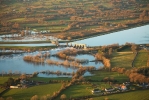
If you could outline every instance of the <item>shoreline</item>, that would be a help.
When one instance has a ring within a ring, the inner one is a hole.
[[[73,39],[69,42],[79,41],[77,40],[82,40],[94,37],[98,36],[105,35],[112,33],[121,31],[135,28],[143,26],[149,25],[149,22],[145,22],[147,23],[139,23],[136,25],[132,25],[128,27],[121,28],[112,30],[105,32],[98,32],[93,34],[95,35],[86,36],[82,38],[74,39]]]

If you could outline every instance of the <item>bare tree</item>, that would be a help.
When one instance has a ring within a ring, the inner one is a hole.
[[[66,100],[66,98],[67,98],[65,94],[62,94],[60,98],[62,100]]]
[[[39,100],[38,95],[34,95],[33,98],[32,96],[30,100],[38,100],[38,98]]]

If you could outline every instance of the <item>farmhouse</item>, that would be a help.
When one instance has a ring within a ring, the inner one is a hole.
[[[127,90],[127,88],[124,84],[123,86],[122,84],[121,89],[123,91]]]
[[[93,95],[95,93],[99,93],[102,92],[98,89],[93,89],[92,91]]]
[[[109,89],[105,88],[106,93],[107,92],[111,92],[115,90],[112,88],[107,88]]]
[[[11,89],[18,88],[20,87],[18,86],[10,86]]]

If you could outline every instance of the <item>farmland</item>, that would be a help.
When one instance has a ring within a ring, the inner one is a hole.
[[[12,34],[16,33],[22,35],[20,36],[30,35],[30,33],[24,33],[23,29],[24,30],[30,31],[29,30],[38,32],[39,34],[43,32],[44,30],[44,35],[50,35],[54,36],[58,38],[72,40],[70,39],[75,39],[87,37],[93,35],[99,35],[107,32],[120,30],[122,29],[134,27],[138,26],[141,24],[146,24],[149,22],[148,7],[149,9],[148,4],[149,2],[146,0],[139,1],[137,0],[132,0],[126,1],[128,0],[119,1],[113,0],[115,1],[107,0],[91,0],[93,1],[87,0],[66,0],[62,1],[58,0],[41,0],[43,1],[37,0],[12,0],[8,2],[5,0],[1,0],[0,3],[1,4],[0,9],[0,16],[1,20],[0,27],[0,34]]]

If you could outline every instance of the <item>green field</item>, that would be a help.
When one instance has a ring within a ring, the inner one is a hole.
[[[50,78],[38,77],[34,77],[29,80],[40,81],[38,80],[45,82],[49,82],[49,80],[55,80],[62,81],[66,81],[71,80],[71,78],[63,77],[54,78]]]
[[[60,97],[63,93],[64,94],[68,97],[67,98],[73,97],[77,97],[82,96],[91,95],[91,89],[92,91],[91,85],[74,85],[70,87],[65,90],[61,93],[59,97],[58,97],[54,100],[60,100]]]
[[[6,76],[2,77],[1,75],[0,80],[0,85],[7,81],[9,77],[4,77]]]
[[[127,81],[128,79],[128,77],[122,74],[118,74],[117,72],[112,72],[101,70],[103,71],[95,71],[91,73],[95,75],[86,77],[84,78],[94,80],[100,81],[106,77],[109,77],[114,79],[121,83]],[[100,82],[99,81],[99,83],[100,83]]]
[[[118,67],[131,68],[132,66],[132,62],[135,56],[136,55],[131,52],[117,52],[115,53],[114,53],[112,58],[111,61],[111,66],[114,67]]]
[[[147,66],[147,62],[149,53],[148,51],[141,50],[143,51],[139,51],[137,56],[134,62],[134,66],[136,67],[140,67]]]
[[[2,95],[3,98],[12,97],[13,97],[14,100],[30,100],[31,97],[35,95],[38,95],[40,97],[48,94],[53,95],[54,92],[59,90],[62,84],[60,83],[56,83],[54,84],[50,84],[35,86],[31,87],[22,89],[11,89],[7,92],[4,92],[6,93]]]
[[[149,100],[149,90],[138,90],[140,91],[135,91],[124,93],[119,94],[115,94],[107,96],[96,97],[92,99],[95,100]],[[108,99],[105,99],[106,98]]]

